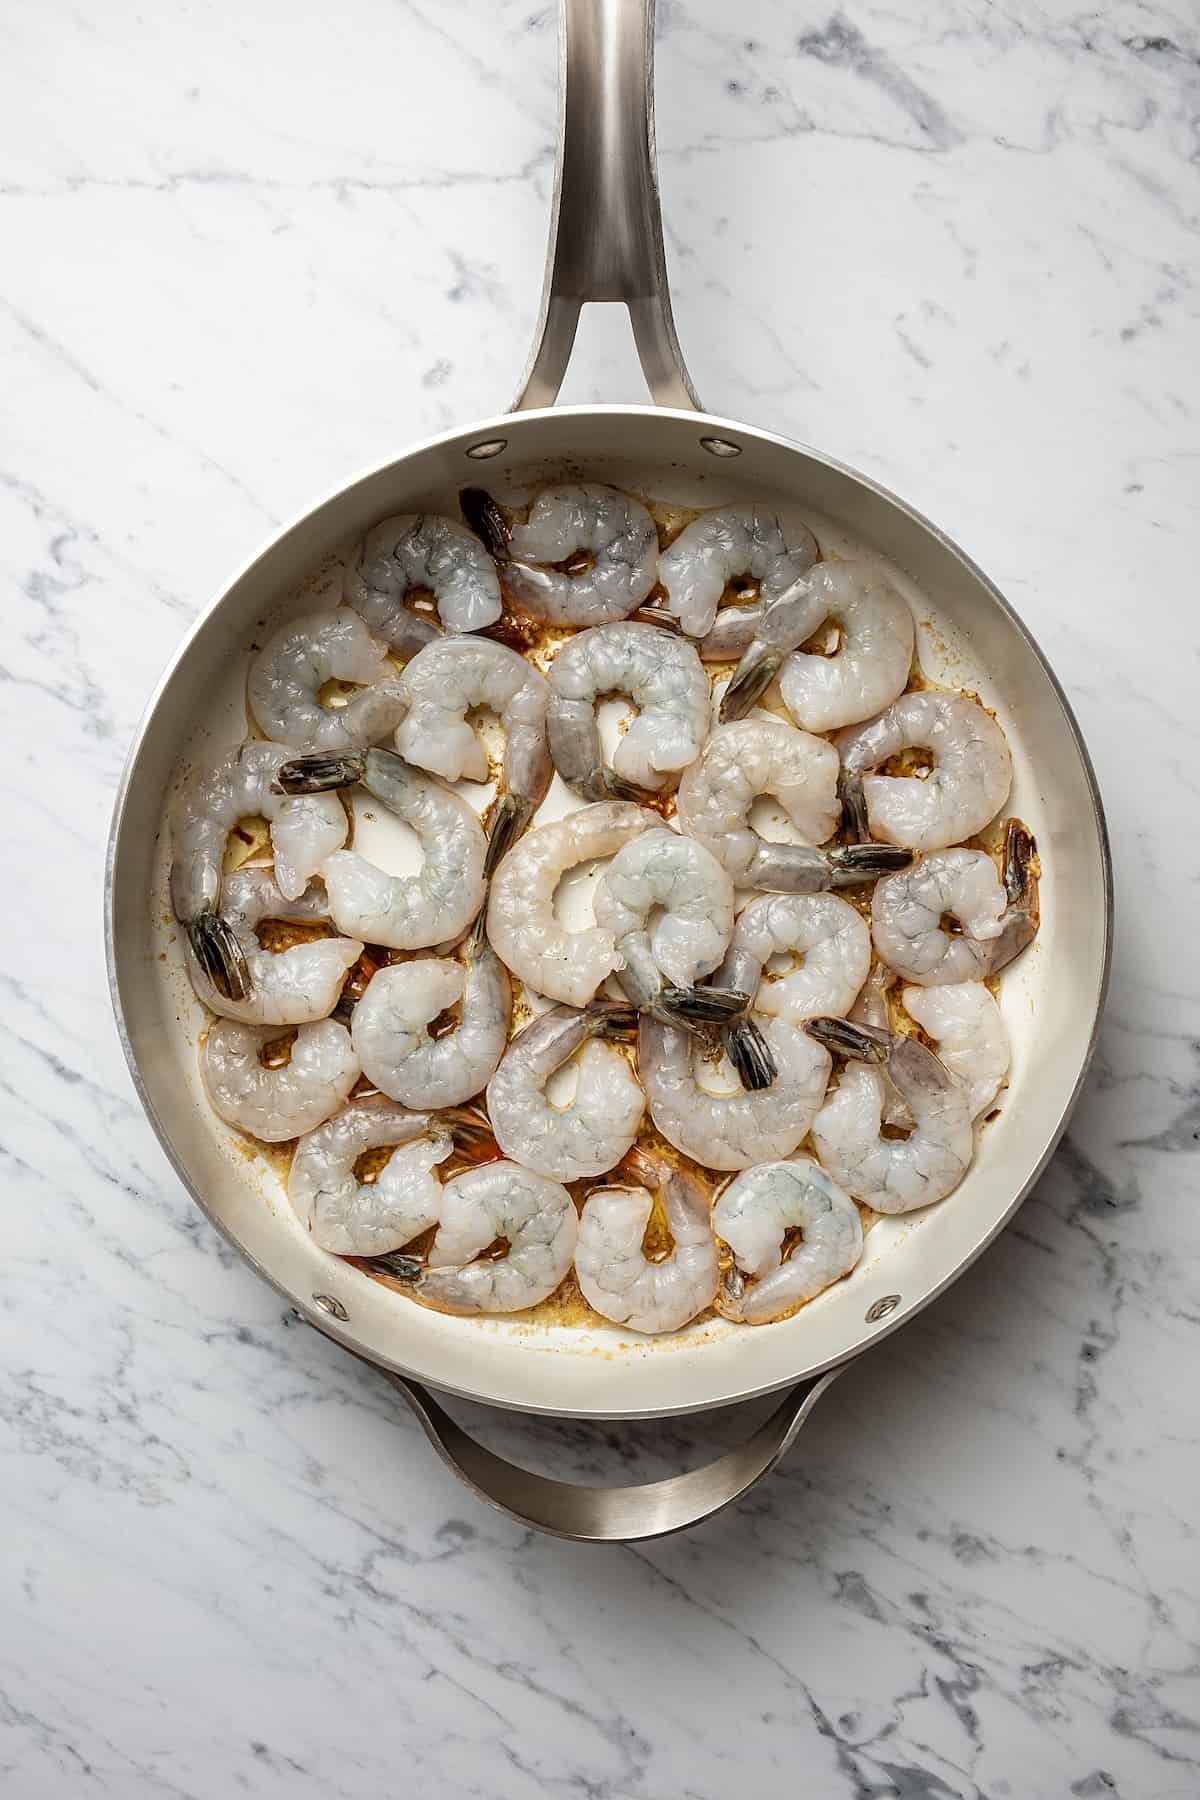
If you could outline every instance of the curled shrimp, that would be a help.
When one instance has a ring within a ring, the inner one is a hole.
[[[467,714],[474,708],[486,707],[499,715],[506,744],[497,800],[488,832],[488,874],[528,824],[545,795],[553,773],[547,739],[548,684],[545,677],[522,656],[503,645],[484,638],[460,637],[436,640],[411,660],[398,683],[406,711],[396,734],[396,750],[412,764],[452,781],[463,779],[485,782],[489,775],[487,757]]]
[[[285,1065],[265,1067],[261,1055],[274,1030],[222,1019],[210,1027],[201,1049],[200,1070],[209,1101],[222,1119],[265,1142],[281,1142],[306,1134],[324,1121],[346,1101],[361,1071],[346,1028],[330,1018],[299,1027]]]
[[[337,752],[358,749],[389,736],[401,718],[403,707],[385,646],[371,637],[359,613],[345,607],[289,620],[272,635],[250,665],[247,688],[248,705],[257,725],[270,738],[301,751]],[[321,688],[331,679],[362,685],[339,707],[325,707],[320,700]]]
[[[239,869],[224,879],[220,917],[223,928],[237,946],[248,976],[245,996],[235,1001],[220,991],[189,944],[187,955],[189,975],[198,997],[217,1014],[252,1025],[283,1026],[303,1025],[326,1018],[338,1003],[346,975],[363,951],[362,941],[327,935],[295,943],[278,952],[262,947],[256,929],[266,919],[307,924],[328,923],[329,901],[323,885],[315,880],[296,899],[285,899],[269,870]]]
[[[904,694],[873,719],[840,732],[836,741],[842,764],[842,793],[847,818],[860,839],[869,836],[921,851],[939,850],[980,832],[1003,806],[1011,787],[1012,759],[1003,731],[978,702],[963,694],[928,690]],[[925,749],[932,757],[933,765],[926,778],[876,775],[869,772],[905,749]]]
[[[777,1073],[773,1084],[762,1091],[710,1091],[697,1080],[697,1047],[695,1037],[675,1026],[643,1014],[639,1028],[638,1070],[655,1126],[672,1146],[708,1168],[730,1170],[791,1154],[806,1135],[824,1097],[831,1067],[830,1055],[802,1031],[778,1019],[762,1019],[762,1032]],[[715,1080],[737,1080],[731,1064],[716,1071]]]
[[[662,824],[656,813],[627,803],[607,802],[583,808],[561,819],[533,828],[504,856],[492,880],[487,913],[487,931],[490,942],[509,969],[533,991],[574,1006],[584,1006],[620,961],[613,933],[596,925],[577,931],[567,930],[554,915],[554,894],[563,875],[580,864],[611,856],[643,831]]]
[[[635,621],[623,621],[584,630],[560,649],[550,670],[549,743],[556,769],[566,783],[589,800],[640,798],[637,790],[667,790],[698,754],[710,727],[710,693],[708,679],[694,648],[686,640]],[[613,692],[631,697],[639,711],[615,748],[611,770],[604,764],[595,712],[598,699]]]
[[[886,871],[907,866],[912,857],[890,845],[859,844],[822,850],[810,847],[824,842],[835,829],[839,816],[837,755],[829,743],[780,721],[754,717],[716,726],[698,759],[686,770],[680,784],[677,806],[682,829],[714,854],[737,884],[790,892],[812,892],[871,881]],[[755,800],[766,793],[776,798],[807,844],[776,843],[764,839],[749,821]]]
[[[902,1003],[907,1014],[935,1041],[938,1059],[964,1087],[972,1119],[988,1110],[1007,1077],[1011,1055],[1008,1035],[996,1001],[983,983],[967,981],[936,987],[909,986],[902,991]]]
[[[908,680],[914,647],[914,621],[904,598],[869,563],[819,563],[776,600],[764,607],[752,644],[747,647],[721,701],[721,719],[741,718],[778,675],[783,702],[798,725],[811,732],[825,732],[872,717],[900,695]],[[806,654],[799,648],[829,619],[840,628],[841,641],[834,655]]]
[[[434,1224],[439,1216],[441,1185],[433,1170],[453,1153],[456,1136],[473,1145],[482,1134],[482,1123],[472,1115],[414,1112],[375,1096],[354,1101],[299,1140],[288,1176],[288,1197],[297,1215],[321,1248],[339,1255],[371,1257],[397,1250]],[[391,1147],[393,1153],[374,1181],[359,1181],[354,1169],[365,1152]]]
[[[645,600],[657,577],[657,533],[651,516],[639,502],[599,483],[581,483],[544,488],[530,507],[527,523],[508,529],[499,510],[481,490],[467,490],[462,502],[469,517],[480,520],[492,552],[502,563],[506,585],[522,608],[553,625],[588,628],[625,618]],[[562,566],[578,558],[582,566],[573,572]]]
[[[974,1154],[971,1116],[965,1089],[919,1039],[876,1032],[843,1020],[810,1020],[804,1029],[821,1044],[854,1059],[813,1121],[813,1138],[821,1164],[847,1192],[884,1214],[903,1214],[941,1200],[958,1186]],[[915,1124],[908,1138],[885,1138],[880,1134],[885,1087],[873,1062],[882,1064],[910,1109]]]
[[[809,1017],[847,1014],[867,978],[871,959],[870,934],[862,917],[848,902],[831,893],[794,895],[768,894],[751,900],[738,916],[727,955],[716,978],[719,984],[750,993],[755,1011],[799,1026]],[[778,974],[767,971],[775,957],[802,958],[798,965]]]
[[[471,936],[465,946],[466,963],[439,957],[419,957],[378,970],[354,1008],[351,1029],[355,1050],[370,1081],[388,1097],[414,1109],[456,1105],[481,1092],[493,1074],[506,1045],[511,1012],[511,984],[506,970],[488,945]],[[454,1029],[433,1038],[427,1026],[457,1003],[461,1003],[460,1019]]]
[[[734,1253],[735,1270],[726,1278],[718,1305],[723,1315],[754,1326],[785,1318],[850,1271],[862,1256],[863,1232],[857,1206],[817,1164],[806,1158],[766,1162],[742,1172],[722,1191],[713,1209],[712,1227]],[[802,1240],[784,1261],[782,1253],[786,1231],[799,1229]]]
[[[436,1310],[461,1315],[516,1312],[535,1305],[553,1293],[570,1269],[577,1237],[578,1215],[568,1191],[558,1183],[509,1161],[493,1161],[452,1178],[441,1190],[439,1227],[426,1263],[402,1255],[383,1258],[375,1265],[403,1283],[416,1300]],[[499,1238],[507,1242],[507,1252],[501,1257],[482,1256]]]
[[[698,1179],[660,1157],[631,1150],[619,1170],[645,1185],[600,1187],[590,1191],[580,1218],[574,1266],[583,1296],[601,1317],[652,1336],[680,1329],[713,1302],[717,1291],[719,1271],[708,1196]],[[643,1253],[643,1239],[657,1198],[674,1242],[666,1257],[651,1262]]]
[[[702,639],[713,629],[724,590],[735,577],[747,577],[758,583],[760,599],[768,602],[781,594],[812,566],[820,552],[809,527],[791,510],[750,503],[721,508],[703,513],[685,528],[658,560],[658,577],[666,591],[665,610],[677,616],[685,634]]]
[[[1032,942],[1038,927],[1038,897],[1034,839],[1020,821],[1010,820],[1005,835],[1003,886],[989,855],[961,847],[927,854],[915,866],[878,883],[872,897],[872,929],[876,950],[889,967],[906,980],[926,986],[982,980],[999,972]],[[948,915],[960,922],[961,933],[950,935],[940,922]]]
[[[326,857],[345,843],[348,826],[344,808],[334,795],[282,797],[273,786],[278,770],[293,752],[281,745],[256,740],[201,761],[181,788],[171,812],[173,853],[170,882],[173,911],[186,932],[194,958],[215,992],[228,1001],[240,1002],[250,997],[252,980],[243,945],[222,913],[222,868],[228,835],[240,819],[261,816],[270,824],[277,886],[287,900],[299,897]]]
[[[411,767],[393,752],[373,748],[364,753],[297,758],[280,768],[276,781],[284,792],[309,793],[360,783],[414,831],[425,857],[419,872],[408,876],[392,876],[357,852],[340,850],[325,859],[321,872],[329,894],[331,915],[340,929],[382,946],[411,950],[453,940],[466,930],[478,913],[484,897],[486,844],[478,816],[466,801],[432,776]]]
[[[487,1087],[487,1108],[496,1140],[507,1156],[538,1173],[564,1181],[605,1173],[621,1160],[635,1139],[646,1101],[624,1055],[612,1044],[598,1040],[611,1032],[628,1033],[634,1020],[628,1008],[598,1003],[582,1011],[560,1005],[534,1019],[511,1041]],[[571,1058],[576,1056],[578,1077],[573,1099],[567,1106],[557,1106],[546,1096],[547,1081]]]
[[[416,590],[431,590],[441,621],[450,633],[481,631],[500,617],[502,606],[498,576],[491,557],[474,533],[456,521],[436,514],[401,514],[381,521],[368,532],[346,572],[343,599],[362,617],[371,633],[407,658],[438,636],[438,626],[406,605],[407,597]]]

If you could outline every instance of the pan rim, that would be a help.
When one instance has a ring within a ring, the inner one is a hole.
[[[1112,859],[1104,808],[1091,758],[1065,690],[1027,626],[979,566],[937,525],[873,478],[803,442],[722,415],[653,405],[609,403],[550,407],[494,416],[436,433],[356,472],[284,522],[236,569],[201,610],[167,662],[134,728],[118,784],[106,847],[104,881],[104,932],[107,979],[117,1032],[138,1099],[169,1162],[190,1198],[250,1267],[316,1329],[358,1357],[403,1378],[420,1381],[461,1398],[514,1411],[561,1418],[602,1419],[667,1417],[708,1410],[779,1391],[844,1363],[909,1322],[962,1275],[1005,1228],[1043,1172],[1067,1127],[1094,1055],[1111,972],[1114,908]],[[798,452],[868,491],[946,549],[980,585],[1036,660],[1060,709],[1079,760],[1091,804],[1103,899],[1100,952],[1087,1042],[1070,1090],[1028,1177],[1005,1209],[945,1274],[888,1319],[863,1326],[839,1353],[752,1386],[668,1405],[624,1406],[608,1410],[591,1405],[546,1405],[449,1383],[383,1354],[367,1355],[351,1334],[286,1286],[214,1211],[193,1180],[150,1096],[132,1041],[122,993],[114,913],[114,881],[123,825],[143,743],[164,693],[215,609],[279,541],[350,489],[420,454],[464,441],[501,437],[547,418],[617,416],[631,419],[671,419],[696,429],[697,435],[744,436],[787,452]]]

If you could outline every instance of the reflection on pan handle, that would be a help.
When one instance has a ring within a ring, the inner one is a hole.
[[[544,290],[532,355],[513,411],[551,405],[558,394],[571,355],[581,306],[592,301],[623,302],[627,306],[642,367],[652,397],[660,405],[698,409],[700,404],[683,360],[674,325],[665,261],[654,142],[653,49],[655,0],[560,0],[560,95],[558,155]]]
[[[495,1455],[468,1435],[421,1385],[382,1370],[406,1399],[443,1462],[484,1501],[526,1526],[549,1534],[581,1542],[629,1542],[666,1536],[707,1520],[735,1502],[778,1464],[819,1398],[842,1372],[841,1366],[797,1385],[743,1445],[701,1468],[677,1476],[639,1485],[605,1488],[566,1483],[530,1472]]]

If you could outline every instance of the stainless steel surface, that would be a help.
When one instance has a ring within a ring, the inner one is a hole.
[[[544,289],[532,353],[514,408],[520,410],[551,405],[558,395],[571,355],[582,305],[597,302],[623,302],[627,307],[643,372],[653,400],[665,406],[700,407],[676,335],[667,279],[654,144],[653,61],[654,0],[560,0],[560,115],[559,148]]]
[[[143,1103],[179,1175],[216,1226],[309,1322],[398,1381],[440,1454],[484,1497],[537,1528],[579,1538],[632,1538],[680,1528],[727,1504],[778,1461],[823,1387],[820,1377],[906,1321],[953,1281],[1003,1228],[1057,1144],[1090,1058],[1107,979],[1112,902],[1107,840],[1093,773],[1067,702],[1030,635],[982,573],[936,528],[875,484],[814,451],[722,418],[653,407],[532,409],[435,438],[341,488],[271,541],[203,614],[164,676],[133,744],[114,815],[106,890],[109,977],[122,1041]],[[499,487],[528,487],[578,470],[631,487],[666,469],[709,504],[757,493],[806,506],[892,562],[965,649],[972,677],[1001,716],[1018,760],[1019,804],[1037,829],[1045,866],[1043,936],[1015,978],[1029,1009],[1005,1114],[987,1132],[962,1195],[898,1230],[852,1276],[782,1325],[598,1356],[585,1345],[550,1351],[537,1336],[423,1312],[316,1247],[253,1182],[244,1158],[232,1156],[196,1090],[194,1061],[166,964],[160,879],[164,796],[257,624],[329,551],[388,513],[445,504],[483,458]],[[649,6],[566,0],[567,82],[592,103],[564,152],[542,338],[520,406],[557,391],[582,300],[612,298],[648,302],[658,325],[639,339],[652,392],[682,383],[684,407],[695,405],[670,324],[654,178],[646,59]],[[577,1417],[651,1416],[714,1406],[803,1383],[739,1453],[671,1482],[615,1491],[570,1488],[512,1469],[472,1442],[417,1384],[426,1383],[496,1405]],[[596,154],[605,165],[589,189],[580,158]],[[620,133],[631,118],[637,140],[626,157]],[[594,259],[587,236],[606,247]]]

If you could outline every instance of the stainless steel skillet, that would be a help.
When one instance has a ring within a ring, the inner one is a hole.
[[[982,573],[938,530],[880,487],[817,452],[700,409],[676,339],[667,287],[654,160],[651,72],[653,0],[563,0],[563,73],[560,157],[546,286],[534,352],[515,411],[430,440],[341,488],[277,536],[215,599],[167,669],[132,746],[111,829],[106,894],[110,986],[126,1056],[150,1120],[189,1191],[231,1243],[317,1328],[390,1375],[444,1460],[484,1498],[537,1528],[578,1539],[631,1540],[679,1530],[727,1506],[779,1460],[822,1391],[856,1353],[907,1320],[971,1264],[1013,1214],[1059,1140],[1091,1055],[1108,972],[1112,898],[1105,824],[1091,766],[1064,695],[1028,632]],[[661,1342],[634,1342],[613,1331],[449,1319],[414,1306],[314,1245],[294,1219],[270,1171],[241,1155],[198,1094],[194,1038],[200,1023],[164,907],[164,808],[181,765],[205,733],[231,744],[243,733],[245,653],[261,620],[290,601],[319,566],[389,512],[451,508],[456,490],[472,479],[512,494],[579,473],[697,507],[753,497],[806,507],[825,547],[853,546],[886,560],[917,606],[925,668],[979,692],[1002,720],[1015,756],[1014,810],[1034,827],[1045,867],[1041,937],[1006,979],[1004,1004],[1015,1051],[1011,1088],[962,1189],[941,1207],[875,1227],[856,1272],[786,1323],[755,1329],[708,1325]],[[466,1436],[428,1392],[430,1386],[502,1407],[574,1417],[644,1417],[699,1410],[786,1388],[782,1402],[742,1448],[701,1470],[637,1488],[595,1489],[559,1483],[506,1464]],[[553,407],[585,301],[624,302],[655,407]]]

